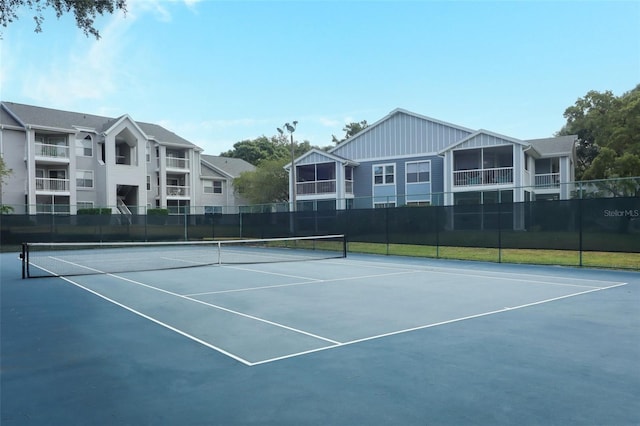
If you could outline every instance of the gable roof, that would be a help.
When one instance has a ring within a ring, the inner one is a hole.
[[[335,147],[328,151],[331,153],[342,148],[351,143],[377,128],[397,115],[402,115],[402,114],[422,120],[445,126],[468,133],[473,133],[475,130],[443,121],[419,114],[400,108],[396,108],[384,117],[363,129],[355,135],[339,144]]]
[[[91,129],[97,133],[104,133],[118,122],[129,115],[124,115],[115,118],[83,113],[73,112],[3,101],[1,106],[24,126],[33,126],[37,128],[63,129],[71,131],[81,128],[86,130]],[[202,150],[192,143],[159,125],[135,121],[129,117],[148,137],[161,144],[176,145]]]
[[[460,140],[456,143],[449,146],[440,151],[439,154],[450,151],[462,146],[471,142],[475,139],[491,139],[494,141],[503,141],[515,144],[520,145],[528,146],[529,144],[525,141],[486,130],[481,129]],[[483,143],[482,146],[486,146]]]
[[[549,138],[535,139],[526,141],[543,157],[563,155],[571,155],[575,148],[575,143],[577,139],[577,135],[569,135],[563,136]]]
[[[256,167],[242,159],[227,157],[209,155],[201,154],[201,160],[204,164],[207,167],[231,178],[236,178],[243,172],[255,170]]]
[[[338,162],[343,164],[358,165],[360,164],[355,161],[333,154],[332,153],[315,148],[314,148],[295,159],[296,165],[301,164],[305,164],[305,159],[308,159],[312,157],[311,163],[318,163],[320,159],[325,158],[328,160]],[[284,166],[284,169],[289,170],[291,167],[291,161]]]

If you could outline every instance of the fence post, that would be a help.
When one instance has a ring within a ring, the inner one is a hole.
[[[579,266],[582,267],[583,265],[583,211],[582,213],[583,205],[583,200],[581,196],[578,200],[578,221],[579,243]]]

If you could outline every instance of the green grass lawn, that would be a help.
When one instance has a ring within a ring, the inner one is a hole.
[[[496,262],[530,264],[576,266],[580,266],[580,252],[571,250],[519,249],[478,248],[470,247],[439,247],[422,245],[400,244],[392,244],[349,242],[348,247],[348,252],[404,256],[483,261]],[[582,252],[582,266],[640,270],[640,253],[588,252]]]

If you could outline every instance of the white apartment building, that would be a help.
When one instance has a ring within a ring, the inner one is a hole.
[[[233,191],[233,179],[243,171],[252,170],[253,166],[239,159],[226,159],[218,161],[216,156],[203,156],[201,148],[159,125],[136,121],[126,114],[116,118],[45,108],[9,102],[0,102],[0,153],[7,167],[12,170],[3,187],[1,203],[12,207],[17,214],[57,213],[74,215],[80,208],[109,207],[116,213],[127,215],[145,212],[147,208],[166,208],[173,213],[183,212],[199,214],[218,211],[223,207],[247,204]]]

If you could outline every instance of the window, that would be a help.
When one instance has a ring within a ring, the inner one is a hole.
[[[206,215],[217,214],[222,214],[222,206],[205,206],[205,213]]]
[[[420,162],[411,162],[406,164],[407,183],[425,183],[430,181],[430,161],[422,161]]]
[[[76,139],[76,156],[92,157],[93,153],[93,149],[92,140],[91,136],[87,135],[84,139]]]
[[[396,207],[396,203],[394,202],[377,202],[375,203],[374,204],[374,208],[391,208]]]
[[[373,165],[374,177],[374,184],[378,185],[389,184],[393,184],[395,180],[395,164],[387,164],[385,165]]]
[[[78,201],[77,204],[77,208],[78,210],[83,209],[88,209],[93,208],[94,204],[94,202],[92,201]]]
[[[222,181],[204,181],[204,193],[209,194],[222,194]]]
[[[76,184],[77,188],[93,188],[93,171],[87,170],[76,170]]]
[[[151,177],[152,176],[148,175],[146,177],[146,187],[147,191],[150,191],[151,189]]]

